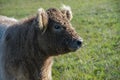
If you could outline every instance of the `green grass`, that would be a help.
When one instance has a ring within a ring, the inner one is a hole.
[[[0,0],[0,15],[4,15],[17,18],[22,18],[36,13],[38,8],[42,7],[46,9],[50,7],[55,7],[60,8],[58,7],[62,4],[70,5],[72,8],[73,14],[74,16],[72,22],[73,25],[76,29],[78,33],[84,40],[83,47],[79,50],[76,52],[56,57],[54,63],[52,71],[53,79],[54,80],[120,80],[120,1],[118,0]]]

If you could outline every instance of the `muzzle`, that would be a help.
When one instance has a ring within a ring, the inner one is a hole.
[[[69,42],[69,48],[71,51],[75,51],[81,47],[83,42],[84,41],[80,38],[76,39],[73,39],[73,40]]]

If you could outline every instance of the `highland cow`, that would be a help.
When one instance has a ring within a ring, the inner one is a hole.
[[[24,20],[17,21],[13,21],[13,23],[8,26],[8,27],[3,30],[5,31],[0,30],[2,35],[0,43],[1,43],[0,46],[0,68],[1,80],[52,80],[51,73],[51,71],[53,56],[58,56],[56,55],[64,54],[70,52],[75,51],[80,48],[82,44],[82,40],[78,35],[72,26],[70,22],[72,18],[72,13],[70,7],[66,7],[65,5],[62,9],[50,8],[49,9],[45,11],[44,9],[40,8],[35,16],[33,16]],[[2,24],[0,27],[1,29],[8,25],[6,24]]]

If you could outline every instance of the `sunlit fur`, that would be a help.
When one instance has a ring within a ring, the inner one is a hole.
[[[16,18],[11,18],[4,16],[0,15],[0,24],[4,24],[8,26],[9,26],[13,24],[19,20],[14,19]]]

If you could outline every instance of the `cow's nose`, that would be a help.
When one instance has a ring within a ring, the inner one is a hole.
[[[78,48],[82,46],[82,44],[83,40],[80,38],[76,40],[75,43]]]
[[[76,41],[76,46],[81,47],[82,46],[82,42],[79,40]]]
[[[74,51],[78,49],[82,46],[83,41],[80,37],[79,39],[76,39],[71,42],[69,48],[71,51]]]
[[[82,39],[78,39],[76,41],[75,39],[74,45],[77,47],[75,48],[80,48],[82,45],[83,40]]]

